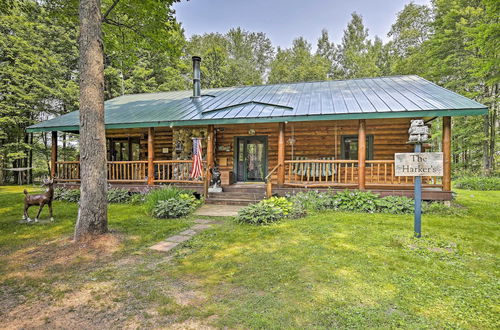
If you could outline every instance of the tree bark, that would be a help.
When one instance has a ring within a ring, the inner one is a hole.
[[[33,182],[33,169],[32,171],[33,163],[33,133],[30,133],[30,144],[31,148],[29,152],[29,157],[28,168],[29,166],[28,175],[28,184],[34,183]]]
[[[491,167],[489,153],[490,150],[489,146],[490,124],[489,122],[490,118],[489,114],[485,114],[483,117],[483,130],[484,134],[483,147],[483,172],[485,175],[489,175],[491,171]]]
[[[80,0],[79,12],[80,22],[79,50],[80,56],[80,140],[80,156],[81,192],[80,203],[75,231],[75,241],[80,241],[107,232],[107,198],[106,147],[104,117],[104,74],[103,51],[101,24],[100,0]]]
[[[443,173],[442,182],[444,191],[451,191],[451,156],[452,152],[451,141],[451,132],[452,126],[451,121],[451,117],[445,116],[443,118],[442,135],[442,139],[443,165]]]
[[[53,180],[56,177],[57,173],[56,174],[57,165],[56,165],[58,158],[58,144],[57,131],[52,131],[51,146],[51,158],[50,175]]]

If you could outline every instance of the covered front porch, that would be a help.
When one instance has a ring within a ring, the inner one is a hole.
[[[146,186],[153,187],[164,184],[185,185],[208,195],[208,188],[211,177],[210,170],[216,165],[220,171],[224,190],[231,191],[228,187],[238,187],[238,191],[265,187],[265,195],[283,194],[304,189],[352,189],[371,190],[379,193],[412,196],[413,177],[395,177],[394,154],[398,152],[412,152],[412,146],[406,143],[408,136],[407,132],[411,118],[392,118],[304,122],[288,122],[170,127],[107,130],[108,150],[107,177],[110,184],[135,189]],[[424,177],[424,199],[451,200],[451,117],[442,117],[442,147],[445,161],[443,177]],[[59,184],[78,184],[80,180],[79,161],[59,161],[57,157],[57,132],[53,132],[52,175]],[[193,135],[203,138],[203,169],[201,177],[191,178],[190,173],[192,164],[189,140]],[[428,118],[430,125],[441,118]]]

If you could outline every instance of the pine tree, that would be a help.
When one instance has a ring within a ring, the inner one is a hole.
[[[296,82],[309,81],[326,80],[330,66],[327,59],[317,54],[312,54],[311,50],[311,46],[304,38],[300,37],[293,41],[293,46],[289,49],[282,50],[279,47],[275,58],[271,64],[271,69],[269,77],[269,83],[279,83]]]
[[[353,12],[351,21],[348,24],[347,28],[344,33],[340,47],[340,57],[339,55],[340,72],[341,78],[348,78],[371,77],[380,75],[381,71],[377,66],[377,59],[374,53],[369,51],[372,45],[368,37],[368,29],[365,28],[361,16]]]

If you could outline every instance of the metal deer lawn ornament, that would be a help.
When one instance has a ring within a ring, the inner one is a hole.
[[[44,206],[48,204],[50,215],[50,221],[53,221],[52,202],[54,194],[53,185],[53,178],[48,180],[43,180],[43,186],[47,186],[47,188],[44,194],[28,195],[26,188],[24,191],[25,196],[24,203],[24,211],[23,220],[30,222],[32,221],[29,217],[28,211],[29,207],[37,205],[39,206],[38,212],[33,222],[38,222],[39,216]]]

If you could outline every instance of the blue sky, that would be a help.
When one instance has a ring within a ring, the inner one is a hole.
[[[370,39],[377,35],[387,41],[386,35],[395,19],[396,15],[411,0],[266,0],[183,0],[174,5],[177,18],[182,24],[188,37],[194,34],[202,34],[206,32],[225,32],[231,28],[239,26],[246,30],[264,32],[271,40],[275,46],[289,47],[293,39],[299,36],[303,36],[315,46],[322,29],[326,28],[329,32],[331,39],[338,43],[341,39],[352,12],[356,12],[362,15],[365,25],[369,29]],[[412,0],[418,4],[428,4],[431,0]]]

